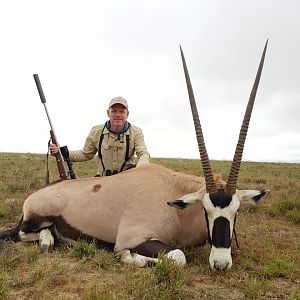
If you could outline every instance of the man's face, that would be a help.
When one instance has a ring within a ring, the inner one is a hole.
[[[115,104],[107,110],[107,114],[110,120],[112,128],[121,130],[123,128],[126,121],[129,113],[125,106],[121,105],[123,104]]]

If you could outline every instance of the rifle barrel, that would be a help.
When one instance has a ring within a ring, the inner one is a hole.
[[[46,100],[41,84],[39,79],[38,74],[34,74],[33,76],[39,93],[42,104],[43,103],[51,129],[50,132],[52,143],[56,144],[59,147],[58,141],[56,137],[52,123],[48,112],[46,104]],[[61,180],[65,180],[67,179],[67,175],[65,169],[62,156],[60,150],[59,150],[57,154],[55,156],[59,173]]]
[[[42,103],[46,103],[46,99],[41,85],[38,74],[33,74],[34,79],[39,93],[40,97]]]
[[[41,84],[38,74],[34,74],[33,76],[38,90],[38,92],[40,96],[41,102],[43,103],[45,110],[50,126],[51,130],[52,130],[53,134],[55,137],[56,142],[58,143],[55,133],[54,128],[52,124],[50,116],[48,112],[48,110],[46,104],[46,100]],[[59,144],[56,145],[59,146]]]

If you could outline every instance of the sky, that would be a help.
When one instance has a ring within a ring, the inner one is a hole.
[[[151,157],[189,158],[198,159],[199,155],[179,49],[180,44],[184,52],[193,87],[209,158],[213,160],[232,160],[245,110],[265,42],[269,40],[265,62],[244,150],[243,161],[300,162],[300,38],[300,1],[296,0],[150,0],[97,0],[0,0],[0,34],[1,38],[0,59],[0,125],[1,131],[0,152],[15,152],[46,153],[50,126],[32,75],[38,74],[47,100],[46,104],[59,145],[68,145],[69,150],[81,150],[91,128],[108,120],[106,112],[109,101],[114,97],[123,96],[129,101],[129,122],[141,128]]]

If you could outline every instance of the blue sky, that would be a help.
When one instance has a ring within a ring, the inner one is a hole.
[[[67,144],[70,150],[80,150],[92,126],[102,123],[106,120],[106,109],[111,98],[121,95],[128,100],[130,113],[129,121],[143,129],[147,146],[152,157],[199,158],[178,45],[182,45],[190,73],[208,152],[211,159],[232,159],[241,123],[265,41],[270,39],[267,54],[246,143],[243,159],[253,161],[283,161],[300,162],[300,86],[299,82],[300,24],[300,2],[296,0],[281,1],[277,0],[221,0],[149,1],[127,0],[119,1],[55,0],[0,1],[0,32],[1,36],[0,65],[0,102],[1,152],[23,152],[46,153],[49,136],[49,126],[44,109],[39,98],[32,75],[38,73],[46,96],[48,109],[58,139],[61,145]]]

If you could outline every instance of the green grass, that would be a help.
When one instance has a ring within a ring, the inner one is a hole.
[[[232,242],[233,268],[226,273],[216,273],[210,270],[208,260],[210,249],[209,244],[191,249],[184,249],[187,259],[187,265],[182,268],[165,259],[152,268],[141,268],[123,264],[110,252],[97,248],[94,243],[88,244],[81,240],[74,248],[62,243],[52,252],[47,255],[41,254],[38,245],[33,243],[8,243],[0,248],[0,299],[86,299],[93,300],[102,299],[252,299],[300,299],[300,234],[299,225],[300,203],[300,164],[242,162],[237,186],[242,189],[271,189],[271,195],[258,206],[246,205],[240,208],[236,226],[240,249]],[[0,153],[0,223],[1,231],[11,228],[18,222],[22,212],[22,205],[27,196],[45,185],[45,155],[35,154]],[[152,162],[164,165],[174,170],[199,175],[203,175],[199,160],[152,158]],[[73,164],[77,177],[90,177],[96,175],[96,162],[92,161]],[[229,161],[211,161],[214,173],[220,175],[226,180],[230,166]],[[58,178],[55,161],[50,157],[50,180],[55,182]]]
[[[71,256],[78,259],[84,260],[88,260],[94,257],[95,257],[97,250],[96,244],[94,243],[88,243],[84,241],[78,241],[76,245],[74,247],[70,248],[71,250]]]
[[[9,294],[10,289],[11,279],[10,275],[5,272],[6,271],[0,270],[0,299],[7,299]]]
[[[290,278],[291,275],[295,267],[293,263],[287,260],[282,258],[283,259],[272,259],[265,261],[261,268],[262,268],[262,273],[266,276],[271,277],[275,277]]]
[[[300,198],[297,199],[299,200],[292,199],[294,200],[284,200],[281,202],[277,203],[271,207],[269,211],[270,215],[275,216],[279,216],[283,215],[289,219],[293,222],[297,224],[300,224]]]

